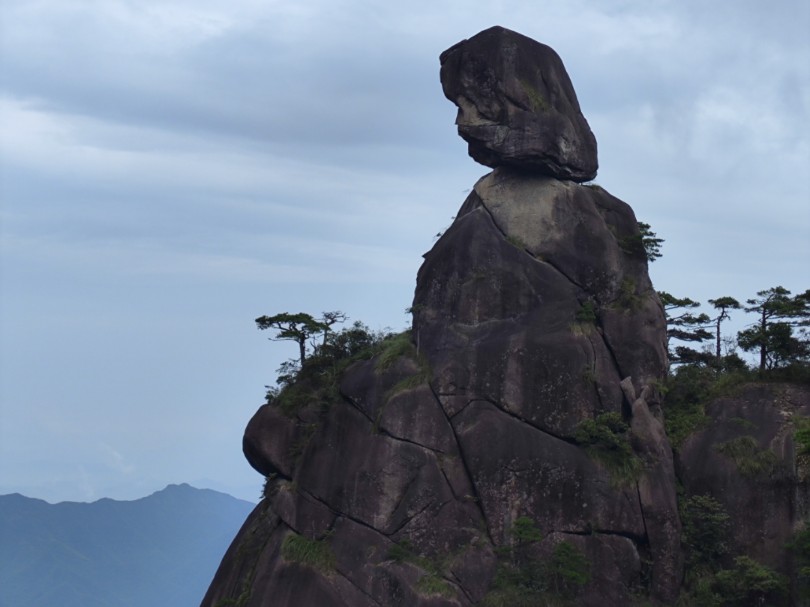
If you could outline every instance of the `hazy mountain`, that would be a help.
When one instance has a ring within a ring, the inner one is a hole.
[[[0,607],[178,607],[198,605],[229,543],[254,505],[219,492],[198,489],[183,484],[170,486],[147,497],[132,501],[102,499],[92,503],[65,502],[54,504],[16,494],[0,496]]]

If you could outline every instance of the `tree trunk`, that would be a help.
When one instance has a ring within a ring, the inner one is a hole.
[[[721,337],[720,332],[721,318],[718,318],[716,328],[716,357],[719,362],[721,355]],[[721,316],[722,318],[722,313]]]
[[[305,347],[306,338],[303,336],[298,340],[300,352],[300,360],[302,369],[305,361],[306,353]]]
[[[766,321],[766,313],[764,305],[763,306],[760,329],[761,333],[760,338],[761,338],[760,355],[760,366],[759,370],[761,374],[764,373],[766,367],[767,353],[767,335],[766,330],[767,326]]]

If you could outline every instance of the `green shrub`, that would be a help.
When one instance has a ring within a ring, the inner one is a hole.
[[[716,573],[702,572],[693,577],[691,581],[687,580],[689,586],[687,591],[682,593],[677,603],[677,607],[746,607],[779,605],[784,603],[788,595],[788,584],[786,578],[769,568],[746,556],[740,556],[734,559],[735,568],[721,570]]]
[[[301,365],[296,361],[287,361],[281,365],[277,381],[279,388],[267,388],[267,403],[278,406],[285,415],[292,416],[302,408],[312,406],[323,411],[340,399],[339,382],[346,369],[355,362],[369,359],[381,352],[386,356],[383,365],[389,364],[410,347],[410,332],[395,334],[371,331],[360,322],[355,322],[352,326],[341,331],[329,333],[326,342],[317,346],[312,354]]]
[[[310,539],[304,536],[296,534],[289,534],[284,540],[282,544],[281,551],[282,556],[286,561],[307,565],[323,572],[328,572],[334,570],[335,566],[335,555],[325,539],[319,540]]]
[[[410,541],[405,539],[392,545],[389,549],[387,554],[387,558],[398,563],[408,562],[410,560],[414,558],[413,547]]]
[[[455,594],[451,585],[445,580],[435,573],[427,573],[419,578],[416,583],[415,588],[420,595],[427,596],[433,596],[435,595],[447,597],[451,597]]]
[[[557,594],[566,598],[573,598],[590,581],[590,564],[585,555],[572,544],[566,541],[562,541],[555,546],[547,570],[553,591]]]
[[[455,592],[451,585],[443,578],[443,565],[435,559],[424,555],[417,554],[414,546],[408,539],[404,539],[390,546],[388,551],[387,558],[398,563],[411,563],[426,572],[417,580],[416,589],[418,593],[424,596],[438,595],[448,597],[453,596]]]
[[[618,413],[609,412],[598,415],[596,419],[583,421],[578,425],[574,434],[574,438],[577,443],[584,447],[590,456],[603,464],[610,473],[613,480],[620,484],[637,480],[642,470],[642,462],[635,454],[630,443],[630,429]]]
[[[510,530],[511,544],[497,549],[498,562],[495,576],[491,588],[480,604],[484,607],[514,607],[542,605],[550,606],[567,604],[589,580],[590,562],[571,542],[563,541],[555,546],[550,558],[543,560],[537,557],[532,547],[543,538],[533,519],[522,515],[515,520]]]
[[[772,605],[779,602],[787,593],[787,581],[784,577],[747,556],[740,556],[735,559],[735,569],[720,571],[715,577],[714,590],[722,599],[722,605],[739,606]]]
[[[749,371],[737,368],[736,364],[729,363],[733,371],[724,372],[715,368],[696,365],[683,365],[667,378],[664,402],[665,429],[672,446],[677,449],[686,438],[705,427],[711,419],[705,414],[705,406],[715,398],[732,394],[753,377]],[[721,365],[733,360],[734,357],[726,357],[721,360]]]
[[[542,535],[540,531],[537,527],[534,520],[525,516],[521,516],[516,519],[512,526],[512,539],[515,546],[520,546],[537,542],[542,539]]]
[[[748,435],[744,435],[716,445],[716,450],[732,460],[741,474],[747,477],[755,478],[771,472],[777,464],[777,455],[769,449],[760,449],[755,437]]]
[[[618,240],[618,244],[623,253],[638,259],[646,259],[647,255],[642,235],[641,233],[637,233],[622,238]]]
[[[635,311],[640,308],[643,298],[636,293],[636,282],[631,278],[628,277],[623,279],[619,287],[619,292],[617,297],[612,306],[625,311]]]
[[[786,548],[792,552],[795,556],[797,569],[796,574],[798,585],[798,593],[804,604],[810,604],[810,521],[805,521],[804,527],[795,532],[791,541],[787,543]]]
[[[587,301],[582,304],[576,315],[577,322],[588,324],[593,324],[597,321],[596,309],[592,301]]]
[[[810,456],[810,418],[799,418],[793,420],[794,434],[794,440],[796,447],[796,456]]]
[[[715,499],[708,495],[694,495],[681,501],[679,506],[682,523],[682,542],[687,551],[687,568],[715,571],[720,567],[720,560],[729,550],[728,542],[730,530],[730,517],[721,504]]]
[[[392,337],[381,344],[381,348],[376,363],[376,370],[383,371],[391,367],[396,360],[404,356],[415,356],[415,348],[411,340],[411,336],[410,332],[403,332]]]

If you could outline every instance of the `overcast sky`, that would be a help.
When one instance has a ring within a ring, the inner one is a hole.
[[[138,498],[173,482],[187,482],[258,500],[263,480],[241,455],[241,435],[280,362],[296,355],[296,344],[271,342],[255,328],[254,317],[281,312],[340,310],[374,328],[404,329],[422,255],[446,226],[477,179],[489,170],[470,160],[454,126],[455,108],[440,92],[438,55],[451,45],[497,23],[552,46],[562,57],[599,145],[599,184],[627,202],[667,242],[650,271],[657,289],[700,300],[727,295],[743,300],[778,284],[799,293],[810,286],[810,6],[806,0],[713,0],[426,1],[300,0],[4,0],[0,11],[0,493],[19,492],[51,501]],[[739,328],[753,319],[737,313]]]

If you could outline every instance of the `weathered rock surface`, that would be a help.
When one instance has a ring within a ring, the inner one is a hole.
[[[592,584],[581,598],[583,605],[602,605],[607,592],[619,605],[642,578],[642,562],[651,562],[651,595],[669,601],[677,592],[680,557],[671,452],[657,416],[657,398],[650,385],[666,372],[664,313],[649,281],[635,217],[627,205],[602,190],[572,184],[593,177],[596,170],[596,145],[561,62],[551,49],[502,28],[492,28],[442,54],[442,80],[446,95],[460,105],[459,128],[477,159],[498,168],[478,182],[453,223],[426,258],[417,280],[412,350],[387,367],[374,360],[353,365],[341,380],[340,399],[325,410],[315,404],[287,414],[268,404],[248,424],[243,447],[249,463],[268,478],[265,499],[233,544],[203,604],[241,596],[245,606],[273,604],[364,605],[474,605],[484,598],[496,573],[497,551],[511,546],[514,521],[529,516],[544,537],[536,551],[548,553],[566,537],[592,559]],[[579,424],[610,411],[639,427],[635,440],[642,469],[637,478],[619,479],[574,439]],[[288,546],[291,537],[334,555],[328,564],[296,560]],[[392,558],[397,546],[409,546],[409,558]]]
[[[510,30],[495,26],[453,46],[441,55],[441,80],[445,96],[459,107],[457,121],[459,135],[469,144],[469,154],[478,162],[490,167],[511,166],[568,180],[583,182],[595,178],[598,167],[596,141],[582,113],[573,87],[561,60],[551,48]]]
[[[630,207],[604,191],[501,167],[478,181],[454,222],[428,254],[418,276],[414,307],[414,338],[429,362],[434,393],[451,421],[495,546],[508,544],[508,531],[518,516],[532,516],[545,534],[562,533],[585,534],[589,529],[633,539],[637,555],[652,561],[652,592],[661,600],[673,600],[680,582],[680,531],[671,451],[659,419],[657,398],[650,386],[666,374],[665,323],[660,304],[648,278],[645,258],[627,244],[638,236],[637,223]],[[637,481],[618,487],[573,439],[578,424],[606,412],[622,413],[633,428],[644,470]]]
[[[576,605],[631,605],[631,593],[641,592],[655,604],[674,604],[683,579],[681,529],[675,490],[679,478],[687,495],[713,494],[735,516],[734,541],[739,550],[785,573],[796,569],[782,547],[809,510],[808,472],[796,461],[791,416],[810,416],[810,389],[755,385],[709,407],[712,424],[683,443],[676,462],[664,429],[658,382],[666,375],[666,322],[653,286],[633,209],[599,187],[576,184],[596,170],[595,148],[564,70],[554,52],[503,28],[493,28],[445,52],[442,61],[444,92],[460,104],[460,131],[495,169],[476,183],[453,223],[426,256],[417,278],[410,345],[394,357],[381,355],[348,367],[329,403],[317,399],[287,411],[265,404],[247,425],[243,449],[250,464],[267,478],[265,497],[233,542],[202,605],[208,607],[233,603],[247,607],[299,605],[340,606],[472,606],[485,602],[505,556],[515,546],[518,522],[529,518],[542,538],[531,546],[533,558],[549,560],[563,541],[575,546],[590,564],[590,582],[578,593]],[[631,453],[615,469],[583,439],[582,428],[607,414],[627,425]],[[746,434],[775,460],[766,477],[752,478],[717,447]],[[533,108],[530,90],[539,91],[549,108]]]
[[[678,459],[678,470],[686,495],[708,495],[718,500],[732,517],[732,553],[750,556],[759,562],[796,579],[796,566],[785,546],[795,532],[810,517],[810,460],[798,457],[793,438],[796,420],[810,418],[810,386],[787,384],[751,384],[742,387],[737,393],[716,400],[706,409],[711,421],[706,428],[688,438],[681,447]],[[735,458],[724,452],[724,446],[734,441],[740,442],[748,440],[754,449]]]

